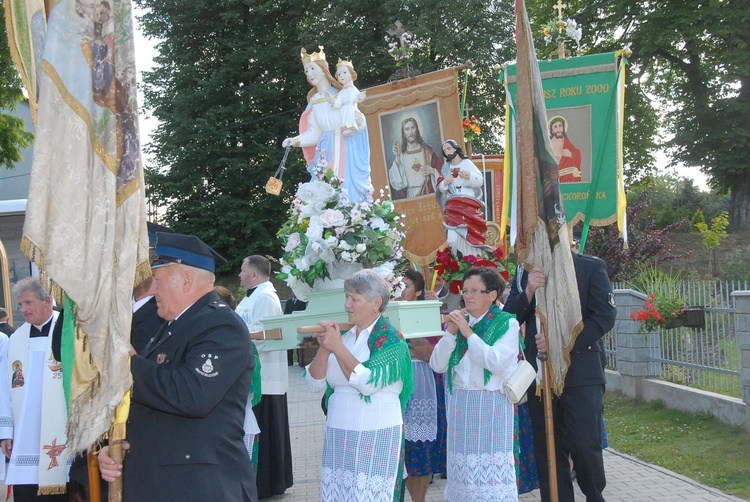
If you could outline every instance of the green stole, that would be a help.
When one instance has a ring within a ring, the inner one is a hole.
[[[381,315],[374,325],[367,342],[370,353],[369,359],[361,364],[372,372],[367,383],[383,388],[399,381],[403,382],[403,387],[399,397],[403,413],[406,409],[406,405],[410,398],[413,388],[412,365],[409,349],[402,335]],[[334,389],[327,384],[326,395],[326,407]],[[360,393],[360,397],[367,403],[371,401],[370,396],[365,396]]]
[[[515,318],[515,315],[503,312],[494,303],[483,318],[473,326],[473,332],[478,336],[489,346],[494,345],[508,330],[510,320]],[[458,365],[468,349],[468,340],[459,333],[456,334],[456,346],[450,356],[447,374],[448,388],[452,395],[453,392],[452,371],[454,367]],[[484,369],[484,385],[488,383],[492,375],[488,369]]]
[[[252,375],[251,386],[250,392],[253,396],[251,403],[251,407],[257,405],[260,401],[262,396],[261,375],[261,364],[258,351],[254,343],[251,343],[252,349],[252,353],[255,363]]]

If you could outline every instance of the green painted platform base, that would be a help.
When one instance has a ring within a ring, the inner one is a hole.
[[[261,320],[265,329],[282,329],[282,340],[265,340],[265,350],[284,350],[297,348],[304,337],[309,335],[298,335],[297,327],[314,325],[323,320],[332,320],[338,323],[348,322],[348,315],[344,308],[345,300],[344,288],[335,290],[310,292],[307,310],[281,316],[267,317]],[[422,301],[400,302],[390,301],[384,315],[407,338],[417,338],[442,335],[440,308],[442,301]]]

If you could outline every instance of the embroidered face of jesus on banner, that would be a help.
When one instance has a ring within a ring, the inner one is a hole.
[[[449,137],[460,141],[463,137],[459,108],[457,69],[447,69],[367,89],[367,99],[359,105],[367,120],[371,157],[371,175],[376,194],[382,189],[388,190],[397,210],[405,214],[406,236],[404,243],[405,257],[417,265],[426,265],[434,261],[437,250],[446,243],[442,211],[436,200],[435,193],[439,172],[445,161],[441,152],[441,144]]]

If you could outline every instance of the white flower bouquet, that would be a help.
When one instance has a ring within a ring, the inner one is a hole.
[[[324,163],[317,171],[316,179],[300,185],[292,204],[290,216],[277,234],[282,242],[284,253],[280,260],[282,267],[276,278],[284,280],[293,289],[301,283],[313,288],[317,280],[324,280],[339,276],[335,269],[346,264],[359,264],[363,267],[377,270],[394,289],[401,281],[396,275],[402,264],[404,231],[403,216],[395,212],[393,204],[390,200],[374,200],[371,193],[360,202],[352,203],[340,189],[341,182]]]

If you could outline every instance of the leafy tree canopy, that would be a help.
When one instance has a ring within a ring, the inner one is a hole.
[[[639,0],[622,0],[615,2],[604,0],[573,0],[568,3],[580,24],[589,27],[587,43],[600,49],[612,44],[619,45],[629,44],[632,49],[630,83],[637,85],[639,96],[656,98],[663,130],[668,134],[666,144],[674,161],[699,168],[708,175],[714,187],[731,193],[730,223],[736,228],[750,228],[750,178],[747,174],[750,164],[746,153],[750,147],[750,35],[747,28],[750,24],[750,12],[744,0],[712,0],[644,2]],[[630,108],[636,102],[631,94]],[[638,113],[636,119],[647,116]]]

